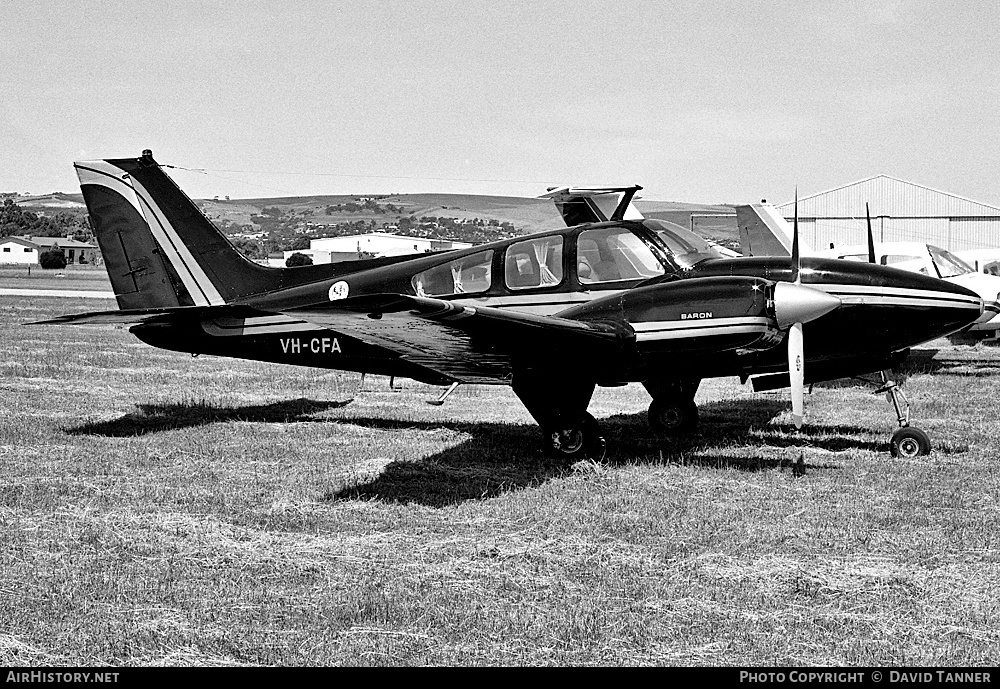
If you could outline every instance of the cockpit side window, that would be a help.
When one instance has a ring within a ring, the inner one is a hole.
[[[460,294],[474,294],[489,291],[491,284],[491,270],[494,250],[487,250],[436,266],[413,276],[411,282],[416,296],[444,296]]]
[[[505,258],[505,283],[510,290],[518,290],[554,287],[560,284],[563,278],[563,236],[557,235],[537,238],[512,244],[507,248]]]
[[[663,275],[665,271],[664,267],[644,241],[624,227],[612,227],[582,231],[577,240],[577,272],[579,280],[582,284],[593,284],[629,280],[646,279]]]

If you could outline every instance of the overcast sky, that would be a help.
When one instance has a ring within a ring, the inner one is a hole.
[[[159,162],[207,172],[170,171],[190,195],[244,197],[328,193],[451,192],[533,196],[556,184],[641,184],[647,199],[716,203],[790,200],[797,184],[800,197],[881,173],[1000,206],[1000,49],[1000,3],[988,0],[949,2],[866,0],[845,2],[771,1],[563,2],[330,1],[304,2],[158,2],[6,0],[0,30],[0,191],[79,191],[71,165],[74,160],[134,156],[149,147]]]

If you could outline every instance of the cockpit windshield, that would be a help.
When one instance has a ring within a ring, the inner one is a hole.
[[[928,245],[928,251],[929,251],[933,262],[941,278],[946,278],[974,272],[976,271],[961,259],[948,251],[932,245]]]
[[[703,260],[723,257],[706,242],[697,235],[679,225],[666,221],[654,219],[642,220],[643,226],[655,234],[663,243],[666,247],[672,260],[683,269],[687,270]]]

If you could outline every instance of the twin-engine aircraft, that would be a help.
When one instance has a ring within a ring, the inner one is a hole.
[[[702,378],[726,376],[754,377],[791,388],[795,424],[803,423],[803,384],[889,368],[913,346],[962,328],[982,314],[982,300],[969,290],[929,277],[856,262],[805,258],[720,258],[704,240],[676,225],[643,218],[629,209],[638,187],[601,190],[556,189],[550,195],[573,226],[448,252],[287,268],[266,268],[244,258],[165,173],[148,150],[141,157],[74,163],[120,310],[62,316],[45,324],[127,324],[138,339],[164,349],[405,377],[441,386],[465,383],[509,385],[543,430],[544,447],[567,458],[602,457],[606,447],[598,422],[587,411],[595,387],[641,382],[652,397],[648,420],[656,433],[685,432],[698,422],[694,395]],[[889,444],[894,454],[915,455],[929,450],[929,441],[900,428]]]

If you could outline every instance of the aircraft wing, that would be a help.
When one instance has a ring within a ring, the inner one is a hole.
[[[547,193],[539,197],[552,199],[563,218],[566,225],[570,227],[585,223],[613,220],[642,220],[643,216],[632,203],[633,195],[642,188],[636,185],[627,187],[562,187],[550,188]]]
[[[793,228],[774,206],[767,204],[736,205],[737,222],[740,234],[741,251],[744,256],[791,256]],[[811,249],[803,244],[800,235],[800,253],[804,255],[812,254]]]
[[[307,321],[392,351],[408,362],[459,381],[470,383],[493,383],[510,380],[513,360],[568,361],[613,355],[635,335],[630,328],[609,324],[522,313],[490,307],[461,305],[451,301],[421,297],[388,294],[350,298],[312,307],[283,310],[284,315]]]

